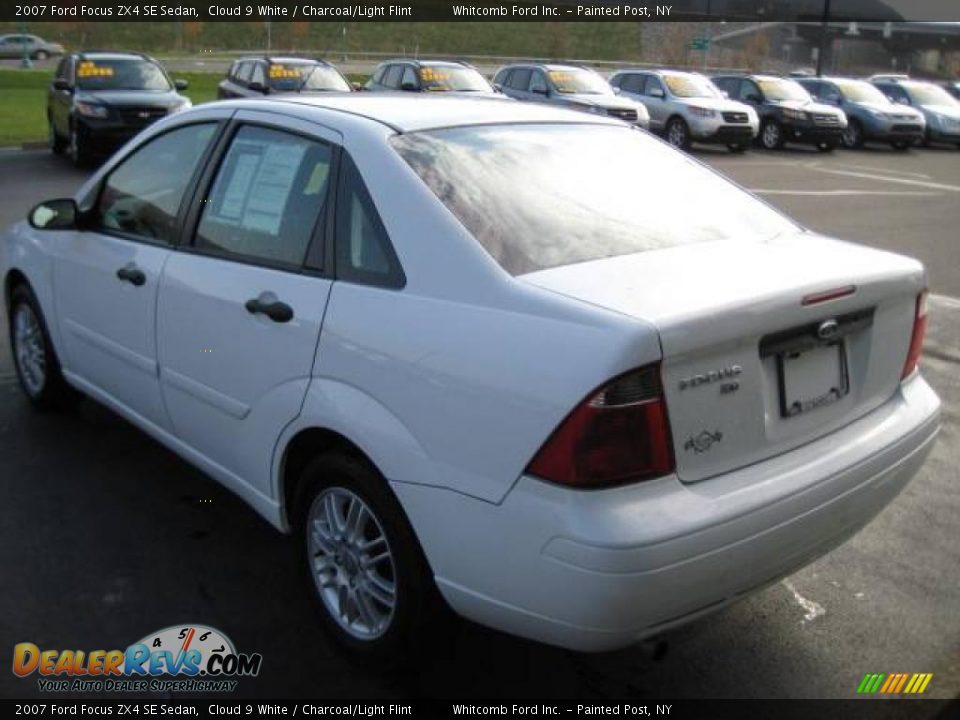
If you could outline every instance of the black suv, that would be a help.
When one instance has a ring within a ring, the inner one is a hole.
[[[731,99],[752,105],[758,113],[760,122],[759,142],[766,149],[778,149],[788,142],[812,144],[822,151],[831,151],[840,144],[842,131],[847,125],[845,113],[829,105],[816,103],[805,89],[795,80],[770,75],[721,75],[713,78],[713,83]]]
[[[441,92],[503,98],[483,76],[480,72],[466,62],[457,61],[398,59],[384,62],[377,66],[365,87],[370,91]]]
[[[335,66],[322,59],[265,56],[241,58],[233,62],[224,80],[219,83],[217,93],[219,99],[247,97],[260,97],[273,93],[302,92],[327,92],[332,91],[351,92],[354,88]]]
[[[50,145],[53,153],[62,154],[65,150],[76,165],[85,165],[96,156],[110,153],[159,118],[191,107],[191,101],[177,92],[187,88],[187,82],[182,80],[172,81],[163,67],[151,57],[136,52],[73,52],[60,61],[48,92],[47,111]]]

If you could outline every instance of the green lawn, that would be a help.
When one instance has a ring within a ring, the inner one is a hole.
[[[47,136],[46,113],[46,95],[51,77],[50,71],[11,69],[2,68],[0,72],[0,146],[18,145],[28,142],[44,141]],[[189,87],[185,94],[196,104],[215,99],[217,86],[221,74],[184,72],[175,74],[176,78],[188,80]]]

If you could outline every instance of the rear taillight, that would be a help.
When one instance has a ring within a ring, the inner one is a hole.
[[[573,410],[556,429],[529,464],[527,472],[549,481],[580,488],[594,488],[628,483],[657,477],[673,472],[674,462],[667,415],[659,374],[659,363],[619,376],[592,394]]]
[[[927,291],[925,290],[917,296],[914,323],[909,349],[902,373],[901,379],[905,379],[916,371],[918,367],[927,326]]]

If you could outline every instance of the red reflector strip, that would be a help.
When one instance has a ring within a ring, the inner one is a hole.
[[[844,297],[851,295],[856,291],[856,286],[852,285],[807,295],[802,298],[802,304],[804,306],[817,304]]]

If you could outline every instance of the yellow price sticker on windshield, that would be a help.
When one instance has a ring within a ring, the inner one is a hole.
[[[442,82],[450,79],[451,73],[446,71],[438,70],[429,67],[425,67],[420,70],[421,79],[425,82]]]
[[[77,76],[81,78],[100,77],[109,77],[114,75],[114,68],[107,66],[97,66],[93,61],[82,61],[77,68]]]
[[[269,68],[269,77],[272,79],[292,79],[301,77],[299,71],[295,69],[281,65],[271,65]]]
[[[664,79],[671,92],[676,95],[682,95],[688,93],[696,92],[697,88],[694,82],[693,82],[688,78],[677,76],[666,76]]]

